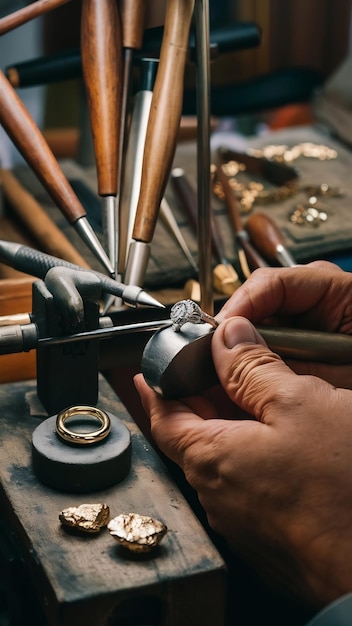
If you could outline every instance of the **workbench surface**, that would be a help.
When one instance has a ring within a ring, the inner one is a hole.
[[[120,484],[98,493],[81,495],[57,492],[39,483],[31,469],[31,437],[33,430],[43,418],[29,414],[28,398],[35,393],[36,385],[33,381],[0,385],[1,420],[0,425],[0,474],[1,484],[0,501],[3,519],[37,594],[44,616],[43,624],[70,626],[72,624],[100,625],[111,624],[140,624],[141,613],[148,624],[178,626],[189,624],[193,626],[220,626],[223,622],[226,574],[223,561],[204,529],[169,476],[160,458],[144,437],[104,378],[100,377],[99,407],[119,417],[130,429],[132,440],[132,466],[129,474]],[[61,510],[70,506],[76,506],[84,502],[105,502],[110,508],[111,518],[121,513],[135,512],[159,519],[167,525],[168,531],[155,553],[138,557],[123,550],[104,528],[98,535],[70,533],[62,527],[58,517]]]

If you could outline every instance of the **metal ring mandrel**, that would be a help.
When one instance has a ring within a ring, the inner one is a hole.
[[[111,423],[110,418],[106,412],[94,407],[82,405],[77,405],[66,409],[59,412],[56,419],[56,431],[58,436],[63,440],[72,444],[85,445],[95,444],[102,441],[109,435],[111,428]],[[95,422],[97,419],[100,425],[92,430],[84,431],[74,430],[68,427],[66,422],[71,418],[79,418],[83,421],[89,420]]]
[[[209,323],[214,329],[219,325],[215,318],[203,311],[197,303],[189,299],[179,301],[172,306],[170,313],[170,318],[173,323],[172,329],[178,332],[185,323],[190,322],[195,324],[204,323]]]
[[[219,382],[217,377],[211,354],[211,341],[214,330],[208,323],[201,324],[186,322],[182,325],[182,332],[175,332],[172,326],[167,327],[156,332],[149,340],[144,349],[141,362],[141,370],[149,386],[165,398],[174,399],[196,395]]]

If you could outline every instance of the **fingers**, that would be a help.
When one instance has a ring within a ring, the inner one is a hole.
[[[344,311],[350,304],[350,297],[352,278],[348,273],[340,271],[335,265],[327,262],[317,262],[304,266],[299,266],[288,268],[264,268],[256,270],[251,276],[229,299],[216,317],[219,322],[234,315],[240,315],[256,323],[272,316],[283,315],[296,316],[300,314],[310,315],[316,320],[314,314],[318,311],[318,323],[323,324],[326,319],[339,318],[336,314],[336,300],[338,300],[341,311],[340,317],[344,316]]]
[[[190,409],[187,405],[180,401],[166,400],[153,391],[146,383],[142,374],[138,374],[134,379],[135,386],[139,394],[144,408],[150,419],[152,436],[157,445],[166,455],[183,468],[184,466],[184,451],[196,443],[199,437],[199,432],[204,424],[204,420]]]
[[[249,321],[241,317],[235,317],[223,322],[214,333],[212,344],[212,351],[215,367],[221,384],[233,402],[258,420],[265,423],[272,423],[276,416],[284,415],[288,412],[292,414],[297,403],[297,396],[304,383],[303,377],[299,377],[282,361],[278,355],[270,351],[262,338]]]

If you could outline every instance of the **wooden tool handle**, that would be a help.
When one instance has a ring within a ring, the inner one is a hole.
[[[284,245],[284,238],[282,233],[277,225],[270,217],[263,213],[253,213],[247,220],[246,229],[250,238],[254,245],[263,255],[269,261],[274,261],[277,257],[277,245]]]
[[[88,264],[44,210],[32,195],[25,189],[11,172],[6,170],[0,170],[0,174],[4,195],[11,208],[16,214],[27,230],[35,239],[43,251],[83,267],[88,268]]]
[[[124,48],[130,48],[136,50],[140,49],[142,45],[144,30],[144,21],[146,4],[146,0],[120,0],[119,4],[122,26],[122,40]]]
[[[0,19],[0,36],[39,16],[69,2],[71,0],[38,0]]]
[[[249,240],[249,237],[244,230],[241,217],[237,198],[235,197],[227,176],[223,170],[221,162],[217,168],[217,177],[222,186],[225,204],[235,232],[241,246],[244,251],[251,271],[259,267],[266,267],[267,263],[261,256],[253,246]],[[247,235],[248,239],[247,240],[245,235]]]
[[[150,116],[147,130],[140,193],[133,233],[133,238],[146,243],[150,243],[152,239],[160,205],[167,183],[175,151],[182,110],[184,74],[188,48],[189,33],[194,6],[194,0],[169,0],[166,13],[164,34],[162,42],[160,60],[152,99]]]
[[[118,151],[121,96],[120,89],[122,78],[122,52],[120,19],[118,14],[116,0],[83,0],[81,19],[81,49],[83,74],[87,92],[89,110],[97,169],[98,183],[98,193],[103,196],[117,194]]]
[[[23,156],[29,164],[52,198],[71,224],[87,214],[73,191],[41,132],[1,70],[0,72],[0,121],[8,134]]]

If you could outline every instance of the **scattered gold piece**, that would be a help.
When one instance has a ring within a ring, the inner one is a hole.
[[[291,162],[301,157],[318,159],[319,160],[327,160],[336,159],[338,155],[336,150],[322,144],[315,144],[311,142],[303,142],[301,143],[290,147],[286,145],[268,145],[260,149],[249,150],[250,154],[259,158],[264,157],[268,159],[273,159],[278,161]]]
[[[59,518],[62,524],[65,526],[78,529],[88,533],[95,533],[99,532],[101,528],[106,526],[108,522],[110,513],[108,505],[100,503],[82,504],[77,507],[70,507],[64,510],[59,514]]]
[[[110,520],[108,524],[108,529],[111,535],[123,546],[133,552],[143,553],[148,552],[157,546],[167,532],[167,527],[161,522],[152,518],[134,513],[122,514]]]

